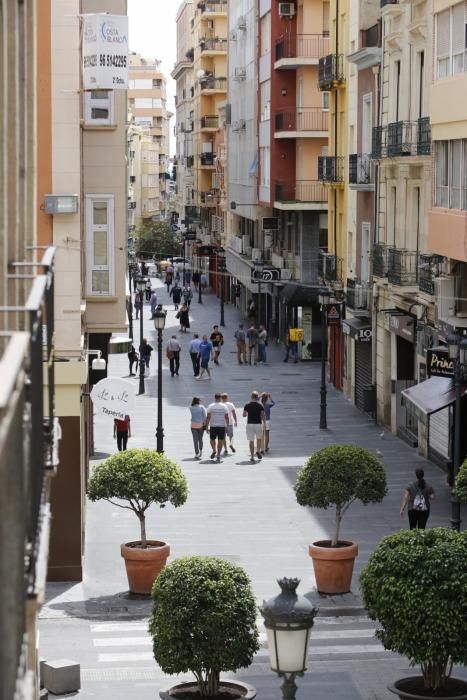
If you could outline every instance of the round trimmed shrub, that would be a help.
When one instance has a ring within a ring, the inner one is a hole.
[[[445,687],[451,671],[452,664],[465,664],[467,660],[467,638],[466,631],[467,609],[467,532],[460,533],[446,528],[434,528],[429,530],[402,531],[384,538],[370,557],[367,565],[361,575],[360,580],[364,603],[371,619],[379,621],[382,627],[377,633],[385,648],[406,656],[412,665],[420,664],[426,688],[437,692]]]
[[[172,460],[155,450],[134,448],[114,454],[96,467],[89,481],[87,492],[91,501],[104,500],[122,508],[132,510],[140,520],[142,546],[146,546],[145,512],[153,503],[158,504],[161,508],[170,502],[175,508],[185,504],[188,492],[187,480],[180,467]],[[128,505],[123,505],[113,499],[126,501]]]
[[[317,451],[309,458],[302,469],[298,472],[295,487],[297,501],[299,505],[326,509],[331,506],[335,506],[335,532],[330,546],[338,546],[342,517],[353,502],[358,499],[364,504],[382,501],[387,492],[386,477],[385,471],[380,461],[373,456],[367,449],[351,445],[330,445]]]
[[[249,666],[259,648],[256,624],[256,605],[249,578],[241,567],[215,557],[193,556],[179,559],[167,566],[156,580],[152,589],[153,608],[149,629],[153,639],[154,658],[165,674],[177,674],[191,671],[195,676],[201,697],[216,697],[219,690],[219,674],[224,671],[232,671]]]

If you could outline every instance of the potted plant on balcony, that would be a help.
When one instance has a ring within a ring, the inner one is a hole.
[[[408,656],[411,665],[421,665],[422,675],[399,679],[389,689],[401,699],[467,699],[467,681],[450,677],[453,664],[465,664],[467,660],[467,639],[466,630],[467,608],[467,532],[460,533],[446,528],[435,528],[428,530],[400,531],[383,539],[370,557],[360,579],[364,603],[371,619],[378,620],[382,628],[376,633],[386,649]]]
[[[88,488],[88,495],[91,501],[105,500],[119,507],[133,511],[140,522],[141,539],[121,544],[121,555],[125,561],[130,592],[140,594],[150,594],[154,580],[163,568],[170,553],[170,546],[163,541],[146,539],[146,512],[152,504],[158,504],[163,509],[168,502],[177,508],[185,503],[188,491],[186,478],[178,465],[163,454],[151,449],[130,449],[113,455],[96,467],[89,481]]]
[[[335,511],[335,527],[332,539],[317,541],[309,546],[309,553],[312,559],[318,592],[328,594],[349,593],[355,559],[358,553],[358,545],[352,542],[340,539],[340,531],[343,516],[354,501],[359,500],[364,504],[381,502],[387,493],[386,476],[383,466],[367,449],[350,445],[333,445],[319,450],[310,457],[302,469],[298,472],[295,487],[296,497],[299,505],[326,509],[334,505]]]
[[[256,603],[248,577],[241,567],[216,557],[193,556],[179,559],[167,566],[155,582],[152,592],[153,608],[149,629],[153,642],[154,658],[164,673],[178,674],[190,671],[195,677],[195,681],[180,684],[160,693],[160,697],[165,700],[176,697],[191,698],[236,698],[253,699],[256,693],[253,687],[240,682],[220,680],[220,673],[249,666],[259,648],[256,624]]]

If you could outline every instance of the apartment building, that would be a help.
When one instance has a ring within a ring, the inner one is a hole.
[[[149,60],[133,52],[129,57],[129,85],[128,96],[130,120],[128,157],[130,165],[129,170],[129,188],[128,208],[130,212],[129,226],[137,226],[153,221],[167,219],[167,188],[166,184],[169,162],[169,130],[171,114],[167,109],[166,78],[160,70],[160,62]]]

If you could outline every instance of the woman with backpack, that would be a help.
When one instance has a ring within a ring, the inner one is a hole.
[[[415,473],[416,477],[416,481],[408,485],[403,496],[400,511],[401,518],[403,518],[405,509],[407,508],[410,529],[425,529],[426,524],[430,513],[430,501],[435,498],[435,493],[433,487],[424,480],[424,469],[418,468]]]

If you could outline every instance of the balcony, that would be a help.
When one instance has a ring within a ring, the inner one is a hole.
[[[349,185],[350,189],[362,191],[374,191],[374,185],[371,181],[371,158],[370,154],[349,154]]]
[[[199,44],[201,53],[205,55],[215,55],[223,54],[227,53],[228,43],[226,38],[214,39],[209,38],[207,39],[201,39]]]
[[[329,282],[329,283],[342,281],[342,259],[324,250],[319,250],[318,267],[318,276],[325,282]]]
[[[219,117],[216,115],[209,115],[207,116],[203,116],[200,120],[200,127],[201,131],[216,131],[219,127]]]
[[[328,128],[328,112],[319,107],[313,108],[296,108],[292,110],[285,110],[277,111],[275,115],[275,138],[283,138],[326,137]]]
[[[220,0],[219,1],[203,2],[198,2],[197,6],[200,11],[202,15],[207,15],[211,16],[216,15],[227,15],[227,2]]]
[[[215,167],[216,156],[217,155],[211,152],[207,152],[209,153],[204,153],[200,154],[200,161],[201,167]]]
[[[380,0],[380,8],[382,9],[387,6],[390,5],[397,5],[399,4],[399,0]]]
[[[435,278],[439,277],[441,273],[441,264],[444,258],[441,256],[434,254],[420,254],[419,259],[419,267],[418,284],[420,291],[424,292],[430,295],[435,295]]]
[[[327,209],[327,192],[324,186],[318,180],[297,180],[295,184],[285,181],[276,180],[274,184],[274,207],[281,210],[323,210]]]
[[[423,156],[431,154],[431,125],[428,117],[424,117],[414,121],[401,121],[390,123],[386,125],[373,127],[372,136],[372,152],[371,156],[374,160],[389,157]]]
[[[344,156],[318,156],[318,180],[322,182],[333,183],[344,183]]]
[[[373,247],[372,263],[373,265],[373,275],[382,278],[387,277],[388,271],[388,246],[382,243],[375,243]]]
[[[354,310],[364,310],[368,309],[369,292],[368,283],[363,283],[357,278],[347,280],[346,303],[347,307]]]
[[[219,93],[227,93],[227,77],[216,77],[213,75],[206,75],[198,79],[199,83],[201,94],[207,95]]]
[[[419,254],[415,251],[411,251],[380,243],[375,243],[373,250],[373,274],[377,277],[387,277],[388,281],[392,284],[400,286],[418,286],[419,262]]]
[[[193,168],[194,162],[194,156],[192,155],[186,157],[186,168],[189,169]]]
[[[279,37],[276,41],[275,48],[275,69],[294,69],[309,65],[317,65],[319,59],[327,54],[329,50],[329,39],[328,35],[322,34],[299,34],[295,35],[288,35]]]
[[[200,201],[201,205],[208,206],[216,206],[217,202],[217,198],[215,193],[211,191],[203,191],[205,192],[200,192]]]
[[[319,59],[318,67],[319,65],[318,77],[319,89],[322,90],[327,91],[342,84],[344,81],[344,58],[343,54],[331,54]]]

